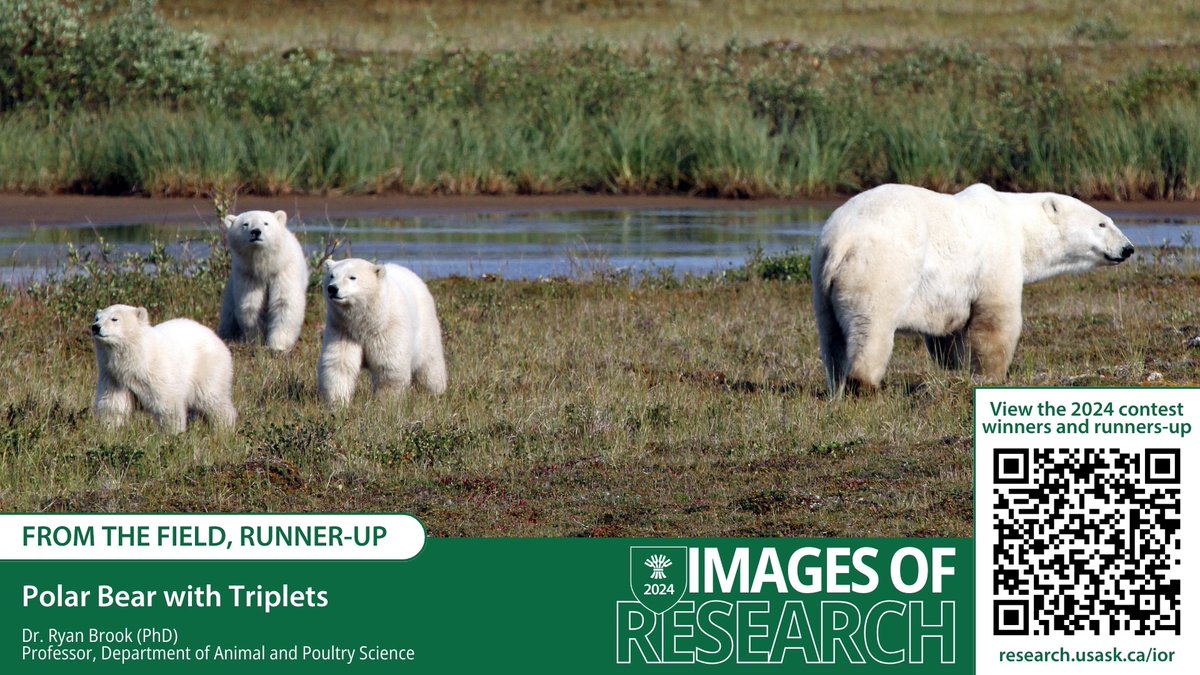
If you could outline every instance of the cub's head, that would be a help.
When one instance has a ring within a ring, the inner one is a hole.
[[[267,211],[248,211],[238,215],[227,215],[223,222],[229,244],[235,252],[250,252],[270,245],[281,238],[282,233],[286,231],[287,216],[283,210],[272,213]]]
[[[97,344],[112,345],[126,341],[150,325],[146,308],[118,304],[96,311],[95,320],[91,327],[93,339]]]
[[[363,259],[351,258],[336,262],[330,260],[326,260],[322,285],[327,304],[338,307],[350,307],[376,295],[379,285],[386,274],[386,267],[373,264]]]
[[[1058,229],[1063,250],[1058,252],[1069,265],[1083,269],[1119,264],[1134,254],[1135,250],[1131,242],[1115,225],[1112,219],[1077,199],[1063,195],[1051,194],[1044,199],[1043,207],[1050,220]]]

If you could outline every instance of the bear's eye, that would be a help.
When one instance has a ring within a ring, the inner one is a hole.
[[[117,322],[118,320],[118,318],[116,317],[112,317],[111,320],[113,322]]]
[[[349,280],[353,281],[357,280],[357,277],[355,276],[351,276],[350,275]]]
[[[1101,222],[1098,224],[1100,228],[1106,228],[1106,224],[1105,222]]]

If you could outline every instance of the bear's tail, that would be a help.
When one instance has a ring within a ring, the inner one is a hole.
[[[827,252],[818,247],[813,256],[812,278],[813,282],[813,305],[818,332],[820,350],[827,377],[827,385],[832,399],[840,398],[844,392],[849,370],[846,336],[838,317],[833,301],[834,287],[833,262],[826,259]]]

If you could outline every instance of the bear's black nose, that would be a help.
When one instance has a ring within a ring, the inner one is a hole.
[[[93,323],[91,326],[91,330],[93,335],[99,335],[100,333],[100,325],[97,323]]]
[[[338,286],[330,284],[327,288],[328,295],[331,297],[336,297],[338,294]]]
[[[251,230],[251,235],[256,238],[258,238],[261,234],[261,230],[259,229],[255,229]]]
[[[1135,248],[1130,244],[1126,244],[1123,248],[1121,252],[1121,260],[1127,259],[1134,254]]]

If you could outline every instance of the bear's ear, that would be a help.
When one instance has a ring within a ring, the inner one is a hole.
[[[331,258],[326,258],[324,262],[324,267],[327,271],[332,270],[336,262]]]
[[[227,230],[233,227],[236,221],[237,216],[233,215],[226,215],[222,221],[223,228]]]
[[[137,307],[136,310],[137,316],[140,323],[147,325],[149,324],[148,311],[143,307]]]
[[[275,212],[274,215],[275,219],[280,227],[286,227],[287,217],[286,213],[281,210]]]
[[[1055,198],[1052,196],[1046,198],[1043,203],[1043,208],[1051,222],[1058,222],[1060,211],[1059,206]]]
[[[374,265],[374,270],[377,278],[383,279],[386,275],[386,267],[381,265]]]

